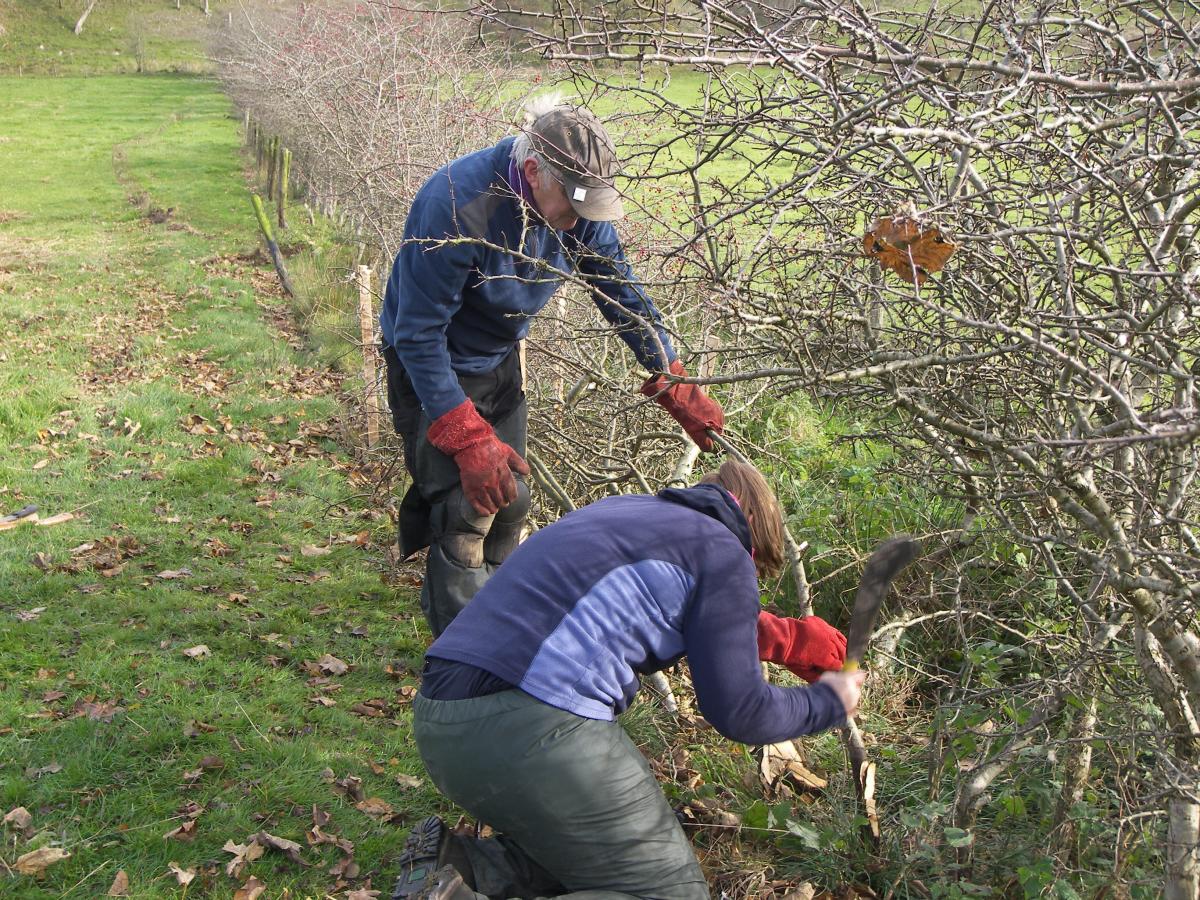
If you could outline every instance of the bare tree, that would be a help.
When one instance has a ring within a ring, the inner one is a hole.
[[[1129,835],[1145,835],[1138,859],[1157,858],[1165,895],[1194,898],[1200,893],[1198,755],[1200,544],[1197,519],[1200,226],[1200,9],[1192,0],[1040,6],[932,4],[918,12],[821,0],[781,4],[639,0],[618,4],[478,2],[473,9],[482,34],[503,37],[501,51],[532,50],[569,74],[579,97],[618,112],[608,120],[629,155],[630,193],[643,207],[622,226],[631,261],[664,311],[683,356],[726,403],[734,441],[768,464],[797,449],[788,428],[768,427],[803,395],[853,420],[879,462],[872,477],[904,485],[884,517],[925,532],[929,554],[884,632],[893,670],[910,671],[937,738],[929,743],[929,826],[941,871],[1000,883],[1015,864],[994,843],[975,840],[1044,796],[1045,809],[1004,844],[1053,862],[1047,878],[1078,884],[1142,879]],[[368,2],[356,15],[323,8],[278,21],[251,13],[226,34],[226,76],[234,97],[292,145],[308,188],[382,260],[395,253],[410,195],[439,163],[499,136],[513,117],[493,89],[502,72],[450,17],[419,16]],[[567,289],[537,322],[530,339],[531,455],[544,519],[606,493],[652,489],[687,476],[686,440],[632,390],[641,376],[594,311],[594,286],[566,276]],[[896,270],[883,270],[863,252],[872,221],[911,209],[916,230],[957,246],[942,273],[919,272],[920,249]],[[818,598],[861,555],[872,535],[848,527],[827,561],[809,566]],[[695,91],[682,88],[678,72],[701,73]]]
[[[680,212],[658,204],[659,234],[675,235],[661,256],[676,263],[674,285],[705,295],[703,319],[718,341],[720,363],[708,381],[762,386],[775,395],[803,389],[850,410],[893,450],[891,470],[941,506],[928,523],[951,537],[928,565],[926,598],[904,616],[951,624],[965,660],[957,672],[925,670],[968,733],[984,721],[992,723],[955,775],[949,824],[971,835],[998,787],[1032,756],[1062,787],[1058,819],[1067,824],[1093,772],[1090,754],[1052,751],[1151,729],[1154,778],[1134,791],[1122,780],[1123,815],[1160,815],[1165,893],[1194,898],[1200,890],[1195,705],[1200,695],[1195,616],[1200,587],[1196,492],[1200,354],[1198,297],[1200,10],[1194,3],[1103,3],[1038,10],[991,3],[980,13],[937,2],[919,13],[833,2],[775,4],[717,1],[683,5],[645,1],[614,7],[480,3],[476,15],[571,71],[583,90],[641,114],[640,174],[672,172],[692,195]],[[863,235],[871,221],[905,207],[923,211],[917,227],[958,244],[952,264],[941,274],[883,272],[863,256]],[[649,65],[685,66],[705,74],[698,95],[673,101],[644,75]],[[1133,715],[1096,681],[1150,701],[1154,715]],[[1024,677],[996,681],[996,659],[1019,648]],[[640,67],[637,81],[609,67],[614,62]]]
[[[82,33],[83,28],[86,21],[97,4],[99,0],[88,0],[87,5],[74,27],[74,34],[78,36]]]

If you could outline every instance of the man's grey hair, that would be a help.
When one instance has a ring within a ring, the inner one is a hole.
[[[538,118],[564,103],[560,93],[551,93],[531,98],[524,107],[521,125],[511,150],[511,158],[518,167],[523,167],[526,160],[532,159],[540,169],[545,167],[555,172],[555,167],[551,164],[534,148],[531,138],[531,128]]]

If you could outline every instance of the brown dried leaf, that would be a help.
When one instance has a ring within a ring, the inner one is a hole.
[[[362,779],[356,776],[348,775],[345,778],[336,780],[333,783],[336,790],[341,793],[349,799],[356,802],[363,800],[365,796],[362,785]]]
[[[182,823],[181,825],[164,835],[164,840],[178,840],[184,842],[194,841],[197,824],[195,818]]]
[[[330,675],[339,676],[344,674],[351,668],[349,664],[340,659],[329,654],[326,654],[316,661],[316,665],[322,673]]]
[[[391,805],[383,799],[376,797],[372,797],[363,800],[355,804],[356,808],[373,819],[382,820],[390,817],[393,813],[393,809]]]
[[[272,849],[284,854],[292,861],[301,865],[309,865],[300,857],[301,845],[293,841],[281,838],[264,831],[260,831],[253,836],[253,841],[268,849]]]
[[[202,644],[185,649],[181,651],[184,656],[193,659],[200,659],[208,657],[212,653],[207,645]]]
[[[32,816],[24,806],[18,806],[7,813],[3,820],[3,824],[24,832],[28,831],[32,823]]]
[[[422,779],[406,774],[397,774],[394,779],[395,783],[403,788],[410,789],[415,789],[421,787],[423,783]]]
[[[196,871],[194,868],[182,869],[177,862],[172,861],[168,863],[168,870],[175,878],[180,886],[185,886],[195,879],[196,875]]]
[[[194,573],[188,568],[185,567],[177,570],[164,570],[157,573],[156,577],[163,580],[175,580],[189,577]]]
[[[118,870],[110,887],[106,895],[110,897],[124,897],[128,895],[130,886],[128,876],[124,870]]]
[[[71,856],[70,853],[59,848],[49,847],[43,847],[18,857],[14,867],[18,873],[29,875],[41,875],[50,866]]]
[[[317,557],[327,555],[332,552],[331,548],[312,545],[302,545],[300,552],[303,557]]]
[[[329,874],[339,878],[350,879],[356,878],[360,872],[360,866],[351,855],[347,855],[328,870]]]
[[[235,878],[239,877],[246,864],[260,858],[264,852],[263,846],[252,839],[248,844],[238,844],[229,839],[221,849],[234,855],[233,859],[226,864],[225,870],[227,875]]]
[[[205,733],[212,733],[218,731],[217,727],[194,719],[189,721],[183,730],[184,737],[193,738]]]
[[[256,900],[266,889],[266,885],[256,877],[252,876],[233,894],[233,900]]]

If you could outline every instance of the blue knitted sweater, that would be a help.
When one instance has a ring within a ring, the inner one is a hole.
[[[723,736],[749,744],[772,743],[827,729],[845,722],[844,707],[827,684],[785,689],[765,682],[759,663],[757,637],[758,591],[747,522],[733,497],[718,486],[704,485],[646,495],[611,497],[574,512],[534,534],[515,551],[427,651],[427,657],[476,667],[548,704],[589,718],[610,720],[627,707],[639,687],[639,676],[659,670],[687,655],[700,712]]]
[[[467,399],[454,374],[483,374],[495,368],[529,330],[529,319],[547,303],[567,273],[586,280],[605,319],[614,326],[644,367],[662,372],[676,358],[658,312],[628,264],[612,223],[581,220],[568,232],[552,230],[518,197],[518,187],[508,182],[512,137],[494,146],[457,159],[435,173],[416,194],[387,286],[380,320],[384,342],[395,349],[429,418],[436,419]]]

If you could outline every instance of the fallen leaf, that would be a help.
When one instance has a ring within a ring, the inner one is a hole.
[[[196,877],[196,873],[195,869],[182,869],[177,862],[171,861],[168,865],[169,872],[174,875],[178,883],[182,886],[186,886]]]
[[[33,465],[32,468],[35,471],[40,470],[46,467],[49,463],[49,458],[43,458]]]
[[[183,730],[184,737],[193,738],[205,733],[212,733],[218,731],[217,727],[194,719],[187,724]]]
[[[422,779],[406,774],[397,774],[394,779],[396,784],[407,789],[414,789],[419,787],[423,784]]]
[[[196,659],[201,659],[209,656],[212,653],[207,645],[201,644],[183,650],[182,652],[185,657]]]
[[[381,699],[372,699],[355,704],[351,708],[351,712],[366,717],[383,717],[387,715],[387,709],[386,702]]]
[[[15,868],[18,873],[29,875],[40,875],[51,865],[70,857],[70,853],[59,848],[43,847],[20,856],[15,863]]]
[[[3,820],[4,824],[21,831],[27,831],[32,824],[32,816],[25,807],[20,806],[13,809],[6,814]]]
[[[284,854],[292,861],[301,865],[307,865],[300,855],[301,845],[293,841],[281,838],[264,831],[260,831],[253,836],[253,841],[269,849],[275,850]]]
[[[329,654],[326,654],[315,662],[319,669],[326,674],[338,676],[346,673],[350,668],[349,664]]]
[[[28,622],[37,620],[40,616],[40,614],[46,611],[47,607],[38,607],[23,611],[19,611],[14,615],[19,621]]]
[[[365,798],[362,785],[362,779],[356,776],[348,775],[345,778],[333,781],[336,790],[343,794],[349,799],[356,802],[361,801]]]
[[[42,697],[42,701],[47,704],[56,702],[66,697],[66,693],[60,690],[52,690],[44,693]]]
[[[129,893],[129,880],[128,876],[124,870],[118,870],[106,896],[113,897],[126,897]]]
[[[376,797],[372,797],[363,800],[355,804],[356,808],[373,819],[380,820],[384,819],[392,815],[393,809],[391,805],[383,799]]]
[[[214,755],[206,755],[199,761],[198,766],[200,769],[207,770],[224,768],[225,764],[221,757]]]
[[[196,834],[197,823],[195,819],[184,822],[176,828],[164,835],[164,840],[177,840],[185,842],[190,842],[195,838]]]
[[[356,878],[360,873],[360,866],[351,855],[346,855],[337,863],[328,870],[328,874],[332,875],[339,878],[350,879]]]
[[[252,876],[233,894],[233,900],[256,900],[266,889],[266,885],[256,877]]]
[[[76,716],[85,716],[91,721],[111,722],[116,714],[125,711],[114,701],[105,701],[99,702],[80,700],[75,703],[73,709]]]
[[[381,896],[381,891],[367,888],[363,888],[350,891],[347,894],[345,900],[374,900]]]
[[[322,547],[314,545],[303,545],[300,551],[302,556],[307,557],[317,557],[326,555],[332,552],[330,547]]]
[[[164,570],[157,573],[156,577],[163,580],[174,580],[189,577],[194,573],[187,567],[175,570]]]
[[[242,871],[247,863],[258,859],[265,853],[262,845],[252,840],[247,844],[238,844],[229,839],[221,849],[234,855],[234,859],[227,863],[225,869],[227,875],[235,878],[240,877]]]
[[[331,815],[327,812],[322,810],[315,804],[312,805],[312,820],[315,827],[322,827],[328,825],[331,820]]]
[[[63,766],[55,761],[43,767],[30,767],[25,770],[26,777],[33,778],[37,778],[47,774],[56,774],[62,770]]]
[[[920,286],[929,274],[939,271],[945,264],[956,249],[956,245],[944,237],[937,227],[924,227],[913,204],[901,205],[891,217],[883,217],[874,222],[863,238],[863,254],[878,260],[883,268],[891,270],[904,280]]]

